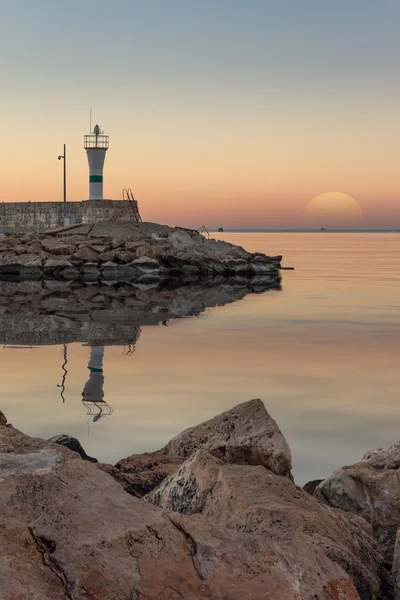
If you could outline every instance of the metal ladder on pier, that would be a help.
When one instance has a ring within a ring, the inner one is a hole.
[[[142,218],[141,218],[138,205],[138,201],[134,198],[131,188],[124,188],[122,191],[122,199],[124,200],[128,200],[133,211],[134,216],[136,221],[138,222],[142,222]]]

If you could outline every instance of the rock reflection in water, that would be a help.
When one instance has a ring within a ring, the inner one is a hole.
[[[58,386],[61,398],[65,403],[65,394],[68,388],[68,344],[79,342],[91,349],[88,364],[89,376],[82,389],[82,402],[90,419],[94,424],[114,411],[105,396],[103,365],[106,346],[122,346],[122,356],[132,356],[141,332],[141,325],[167,324],[170,319],[199,315],[209,307],[225,305],[239,300],[252,293],[258,293],[273,289],[281,289],[278,282],[268,279],[245,279],[237,278],[228,280],[222,279],[212,279],[205,285],[188,285],[160,287],[124,285],[85,285],[55,282],[32,282],[12,283],[0,282],[0,343],[10,347],[53,345],[62,345],[61,382]]]

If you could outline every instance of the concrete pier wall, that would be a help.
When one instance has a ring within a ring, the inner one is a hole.
[[[5,229],[50,229],[64,226],[63,207],[63,202],[16,202],[14,203],[0,203],[0,230]],[[70,224],[81,223],[98,223],[103,221],[126,222],[138,222],[137,211],[133,203],[127,200],[88,200],[84,201],[67,202],[67,214]]]

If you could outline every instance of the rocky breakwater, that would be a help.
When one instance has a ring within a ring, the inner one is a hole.
[[[88,228],[84,233],[76,233],[72,230],[63,230],[52,233],[31,233],[8,235],[0,239],[0,278],[29,280],[54,279],[91,282],[104,281],[131,281],[145,283],[174,278],[189,281],[194,281],[219,275],[226,277],[238,276],[248,278],[268,278],[271,282],[279,280],[280,256],[271,257],[258,253],[249,253],[242,248],[225,242],[207,238],[197,232],[148,223],[124,224],[101,223]]]
[[[156,455],[141,455],[135,459],[138,470],[152,459],[154,468],[168,465],[169,476],[160,475],[161,483],[142,499],[128,493],[106,470],[120,472],[124,466],[109,467],[82,460],[80,455],[63,447],[63,438],[56,444],[30,438],[13,428],[0,412],[0,591],[3,600],[53,598],[107,600],[164,600],[168,599],[261,600],[383,600],[381,585],[383,560],[372,534],[372,527],[364,519],[328,506],[296,486],[290,478],[291,456],[286,440],[260,400],[253,400],[179,435]]]

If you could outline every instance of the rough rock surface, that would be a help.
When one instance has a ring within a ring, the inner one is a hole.
[[[213,456],[203,451],[199,451],[184,463],[176,474],[164,481],[162,485],[147,496],[146,500],[164,508],[186,514],[201,513],[211,522],[221,528],[256,536],[260,540],[271,540],[290,564],[290,571],[296,574],[301,598],[309,598],[310,584],[317,598],[323,598],[332,581],[340,580],[347,585],[351,593],[330,597],[335,598],[377,598],[380,590],[381,558],[373,539],[371,528],[364,520],[327,507],[293,484],[288,478],[275,475],[261,466],[225,465]],[[352,586],[358,590],[359,597]]]
[[[400,529],[399,529],[396,536],[394,557],[393,562],[393,579],[394,587],[395,595],[394,593],[395,600],[400,600]]]
[[[360,462],[337,470],[317,487],[315,493],[316,497],[330,505],[355,514],[362,517],[371,524],[376,539],[387,563],[392,564],[396,534],[400,524],[400,442],[387,447],[376,449],[367,453]]]
[[[159,600],[175,599],[196,600],[203,598],[222,600],[322,600],[337,598],[331,591],[348,590],[341,598],[347,600],[356,600],[358,596],[353,585],[343,570],[338,567],[324,590],[316,594],[311,580],[305,595],[300,596],[298,573],[292,569],[291,561],[275,541],[217,526],[200,515],[187,517],[169,515],[150,504],[130,496],[108,475],[92,464],[82,460],[74,453],[48,442],[33,440],[10,427],[0,426],[0,435],[10,443],[8,451],[1,447],[0,455],[23,456],[40,455],[44,452],[56,452],[60,459],[39,469],[6,471],[0,462],[0,579],[2,600],[31,600],[66,599],[117,600],[122,599]]]
[[[97,463],[99,461],[95,458],[91,457],[87,455],[79,440],[71,436],[64,434],[54,436],[47,441],[61,445],[65,447],[74,452],[78,453],[80,457],[84,460]]]
[[[137,455],[132,455],[118,462],[115,466],[101,464],[99,467],[107,472],[115,478],[123,487],[129,493],[140,498],[147,494],[156,487],[160,485],[163,480],[178,469],[182,461],[181,459],[173,459],[161,451]]]
[[[292,467],[290,449],[276,422],[271,417],[260,399],[255,399],[248,402],[243,403],[224,413],[206,422],[182,432],[166,445],[165,451],[170,457],[179,458],[186,458],[192,455],[196,450],[203,449],[225,462],[239,464],[262,465],[278,475],[289,475]]]
[[[196,231],[187,230],[149,223],[102,223],[88,227],[86,232],[77,233],[68,229],[45,233],[7,235],[0,239],[0,278],[17,277],[24,279],[69,279],[59,267],[76,267],[82,280],[109,279],[111,272],[102,268],[109,261],[115,262],[119,267],[127,266],[132,270],[119,269],[113,274],[123,282],[129,276],[130,280],[144,281],[149,280],[177,279],[186,277],[202,279],[219,275],[230,277],[240,274],[248,279],[259,277],[279,281],[280,257],[251,253],[238,246],[213,239],[207,239]],[[99,267],[96,277],[88,275],[87,263],[93,263]],[[36,268],[33,273],[27,268]]]
[[[146,496],[145,499],[155,505],[176,512],[184,514],[193,514],[202,512],[206,503],[208,496],[216,485],[220,469],[223,464],[223,462],[203,449],[196,452],[179,467],[174,474],[165,478],[163,482]]]

